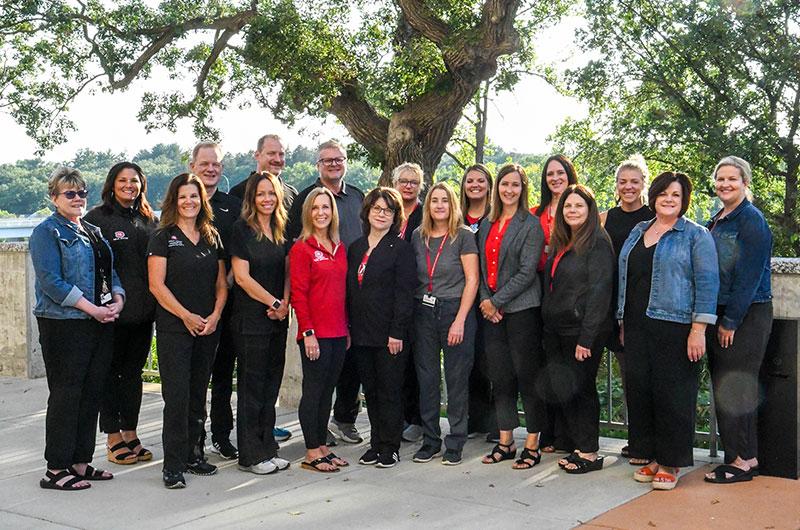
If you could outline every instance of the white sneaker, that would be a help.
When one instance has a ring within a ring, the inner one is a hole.
[[[278,466],[270,460],[265,460],[260,463],[248,466],[239,465],[238,468],[242,471],[247,471],[255,474],[262,475],[271,474],[278,471]]]
[[[276,466],[278,470],[283,470],[287,469],[290,465],[290,462],[287,460],[277,456],[273,458],[268,461],[270,462]]]

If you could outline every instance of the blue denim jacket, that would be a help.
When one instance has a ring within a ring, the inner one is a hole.
[[[719,289],[718,259],[713,239],[707,229],[681,216],[671,229],[664,233],[658,242],[654,253],[650,295],[646,315],[650,318],[680,323],[698,322],[712,324],[716,322],[717,296]],[[623,245],[619,258],[617,319],[623,319],[627,284],[627,268],[630,252],[651,224],[652,220],[642,222],[636,225]]]
[[[74,307],[83,296],[90,301],[95,300],[95,264],[94,253],[89,239],[78,231],[78,227],[58,213],[54,213],[37,226],[33,231],[29,241],[30,252],[36,277],[35,286],[36,304],[33,311],[34,316],[55,319],[90,319],[90,315]],[[126,295],[112,266],[112,294]],[[82,225],[86,230],[90,230],[111,249],[98,228],[84,221]]]
[[[746,199],[734,211],[719,220],[720,211],[707,224],[711,231],[718,253],[720,277],[720,289],[718,297],[718,304],[725,307],[724,314],[720,315],[720,325],[728,329],[737,329],[741,324],[751,304],[769,301],[772,297],[771,290],[771,255],[773,238],[769,226],[761,212]]]

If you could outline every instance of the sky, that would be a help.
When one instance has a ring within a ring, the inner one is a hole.
[[[44,155],[45,160],[60,162],[71,159],[79,148],[89,148],[96,151],[111,150],[131,157],[139,151],[161,143],[177,143],[186,150],[199,140],[193,134],[190,120],[180,120],[176,134],[161,128],[148,133],[137,118],[142,95],[149,90],[157,90],[169,81],[157,72],[152,79],[134,82],[128,91],[112,93],[81,94],[70,107],[69,115],[78,128],[71,133],[67,142],[56,147]],[[566,117],[580,118],[586,115],[586,106],[573,98],[559,94],[553,87],[538,77],[531,76],[523,79],[511,92],[500,93],[490,104],[487,132],[489,139],[508,152],[546,153],[549,148],[546,139]],[[274,119],[269,111],[255,106],[245,110],[232,109],[214,112],[215,125],[221,132],[222,145],[225,151],[239,153],[253,150],[257,139],[264,134],[277,133],[285,139],[288,149],[301,145],[312,147],[324,140],[333,137],[350,141],[346,131],[333,117],[323,120],[309,118],[301,120],[292,128]],[[571,40],[578,19],[570,18],[542,33],[537,42],[536,51],[541,60],[555,64],[557,68],[574,64],[581,59]],[[36,144],[8,114],[0,113],[0,126],[5,140],[0,148],[0,164],[35,157]]]

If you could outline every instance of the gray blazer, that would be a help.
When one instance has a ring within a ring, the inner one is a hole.
[[[492,223],[485,217],[481,223],[478,234],[478,239],[481,273],[480,277],[479,296],[480,302],[489,298],[495,307],[509,313],[540,306],[542,297],[541,288],[536,269],[544,246],[544,234],[538,219],[527,210],[521,208],[509,222],[500,247],[497,277],[497,291],[492,295],[487,283],[486,252],[486,243]]]

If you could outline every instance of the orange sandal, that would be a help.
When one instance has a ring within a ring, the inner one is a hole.
[[[652,488],[655,490],[671,490],[676,487],[678,480],[678,474],[679,470],[677,467],[674,474],[663,471],[656,473],[652,480]]]
[[[638,482],[644,483],[648,483],[653,482],[654,478],[657,474],[657,472],[648,466],[644,466],[634,472],[634,479]]]

